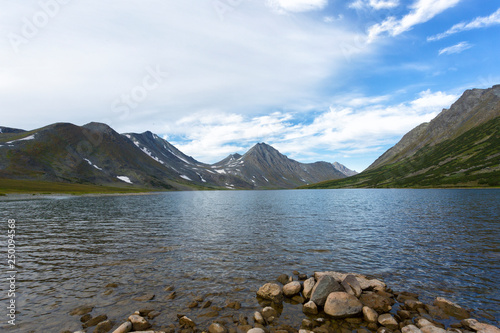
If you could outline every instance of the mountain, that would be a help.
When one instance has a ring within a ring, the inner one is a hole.
[[[332,164],[334,167],[335,168],[342,173],[347,177],[350,177],[358,174],[359,173],[354,170],[351,170],[349,169],[345,166],[337,162],[332,163]]]
[[[91,123],[81,126],[65,123],[57,123],[32,131],[26,131],[1,127],[0,138],[0,180],[24,180],[119,187],[124,188],[159,189],[265,189],[292,188],[302,185],[346,176],[329,163],[323,162],[303,164],[288,158],[267,144],[257,144],[244,155],[234,154],[213,165],[202,163],[183,153],[167,141],[148,131],[141,134],[133,133],[119,134],[107,125],[99,123]]]
[[[407,134],[393,147],[388,150],[363,172],[348,179],[337,181],[329,181],[312,185],[313,188],[368,187],[467,187],[500,186],[500,167],[499,163],[500,151],[500,84],[488,89],[477,89],[467,90],[449,109],[445,109],[429,123],[421,124]]]

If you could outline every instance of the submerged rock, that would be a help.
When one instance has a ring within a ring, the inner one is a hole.
[[[146,319],[139,315],[130,315],[128,319],[132,324],[133,330],[136,331],[141,331],[151,327],[151,325]]]
[[[383,314],[378,317],[378,321],[380,325],[384,326],[392,330],[396,330],[399,326],[397,321],[395,319],[391,314],[387,313],[388,314]]]
[[[372,292],[366,292],[361,295],[359,299],[363,305],[367,306],[373,309],[379,313],[380,314],[382,314],[390,311],[392,308],[390,299]]]
[[[303,311],[305,314],[309,314],[314,315],[318,314],[318,309],[316,305],[313,301],[309,301],[303,305]]]
[[[272,283],[267,283],[260,287],[256,295],[264,299],[270,300],[277,303],[281,302],[283,300],[283,296],[282,289],[278,284]]]
[[[366,321],[369,323],[376,323],[378,319],[378,315],[379,316],[377,312],[371,308],[367,306],[363,306],[362,310],[364,319]]]
[[[227,333],[227,329],[222,325],[218,323],[213,323],[209,326],[208,331],[210,333]]]
[[[456,304],[446,299],[441,297],[437,297],[434,302],[434,306],[435,305],[444,311],[445,313],[458,319],[463,319],[470,318],[470,314],[467,310]]]
[[[495,326],[483,323],[480,322],[475,319],[468,318],[470,319],[465,319],[461,321],[461,324],[465,327],[469,328],[479,333],[500,333],[500,328],[499,328]]]

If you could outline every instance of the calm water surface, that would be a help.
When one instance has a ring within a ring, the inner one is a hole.
[[[476,318],[498,325],[500,321],[500,190],[291,190],[287,191],[247,191],[175,192],[143,196],[70,197],[0,202],[1,217],[3,221],[2,248],[6,249],[7,219],[16,218],[18,268],[16,301],[18,313],[15,328],[8,327],[6,316],[2,313],[0,329],[15,332],[56,332],[80,329],[79,318],[67,314],[75,307],[86,304],[95,305],[93,315],[103,314],[120,323],[138,308],[153,307],[162,313],[153,322],[157,327],[175,322],[177,313],[187,314],[200,324],[211,321],[202,315],[208,310],[188,310],[186,304],[196,296],[202,295],[221,308],[229,299],[242,302],[242,312],[250,314],[260,307],[255,298],[257,287],[283,273],[291,274],[294,269],[309,274],[320,269],[362,273],[383,279],[393,290],[417,292],[428,303],[434,296],[443,296],[472,309]],[[282,317],[298,327],[301,321],[286,306]],[[165,300],[165,286],[174,285],[178,296],[175,300]],[[155,300],[140,303],[132,298],[154,292]],[[7,304],[6,282],[2,282],[0,299],[3,310]],[[118,283],[118,288],[105,287],[110,283]]]

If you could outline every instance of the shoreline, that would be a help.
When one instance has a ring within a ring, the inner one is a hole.
[[[195,333],[199,332],[220,333],[344,333],[352,332],[361,333],[377,332],[382,333],[500,333],[500,329],[494,325],[479,322],[471,317],[471,311],[437,295],[432,304],[427,304],[419,300],[419,295],[406,291],[394,291],[381,280],[354,273],[326,272],[316,272],[310,276],[294,271],[292,275],[281,274],[276,280],[263,284],[256,292],[256,297],[260,307],[259,311],[246,309],[239,301],[229,302],[223,307],[214,305],[215,299],[205,296],[194,297],[186,306],[185,311],[175,314],[178,320],[166,323],[155,320],[161,313],[147,303],[156,297],[153,293],[134,298],[144,302],[144,308],[131,310],[129,318],[111,318],[94,310],[98,305],[82,305],[72,310],[69,314],[72,318],[79,317],[83,330],[77,331],[64,330],[60,333],[80,333],[85,332],[104,333],[108,332],[119,333],[135,332],[160,333]],[[296,313],[301,313],[300,318],[293,318],[302,322],[299,326],[290,325],[291,320],[282,315],[284,307],[296,307]],[[190,309],[205,309],[210,324],[197,324],[198,317],[191,317]],[[168,285],[164,290],[170,293],[165,299],[176,299],[176,288]],[[228,314],[220,315],[225,309]],[[113,283],[110,288],[117,287]]]

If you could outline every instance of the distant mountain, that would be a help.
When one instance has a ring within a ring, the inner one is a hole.
[[[99,123],[91,123],[81,126],[65,123],[57,123],[30,132],[1,127],[0,140],[0,179],[36,180],[41,181],[158,189],[267,189],[290,188],[325,180],[346,177],[333,164],[322,162],[303,164],[288,158],[267,144],[257,144],[244,155],[234,154],[219,162],[211,165],[200,162],[182,152],[165,140],[150,132],[119,134],[107,125]],[[341,165],[335,164],[343,170],[349,170]]]
[[[348,169],[347,167],[337,162],[332,163],[332,164],[336,169],[342,173],[347,177],[353,176],[358,174],[358,172],[357,171]]]
[[[428,123],[421,124],[404,136],[397,144],[382,155],[362,173],[347,179],[338,181],[329,181],[312,185],[313,188],[366,187],[455,187],[500,186],[500,167],[499,163],[500,153],[500,84],[488,89],[476,89],[468,90],[448,109],[443,110],[438,116]]]

